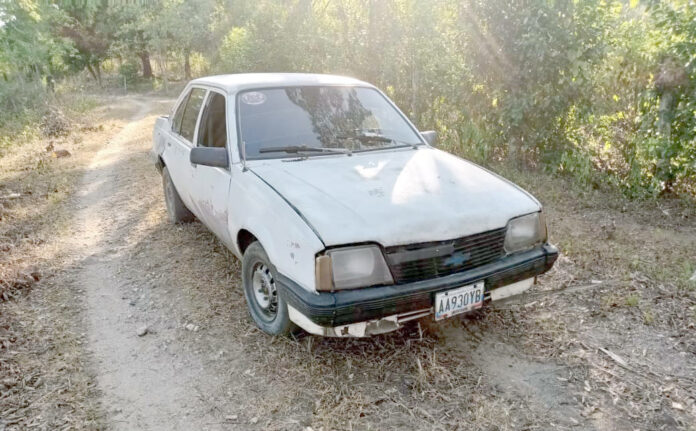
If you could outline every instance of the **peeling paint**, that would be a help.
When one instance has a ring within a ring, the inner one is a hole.
[[[368,191],[369,196],[381,198],[385,196],[385,192],[383,188],[379,187],[378,187]]]

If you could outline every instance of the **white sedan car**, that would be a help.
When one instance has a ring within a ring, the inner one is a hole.
[[[408,119],[381,91],[366,82],[338,76],[302,74],[242,74],[207,77],[190,81],[168,117],[159,117],[154,130],[153,160],[162,174],[168,218],[177,223],[199,218],[242,262],[242,284],[251,317],[262,330],[273,335],[292,333],[299,327],[310,333],[328,336],[366,336],[396,330],[406,321],[433,315],[436,321],[482,307],[487,302],[523,292],[533,284],[536,276],[550,269],[558,255],[557,249],[548,243],[546,225],[540,203],[526,191],[479,166],[435,148],[435,132],[419,132]]]

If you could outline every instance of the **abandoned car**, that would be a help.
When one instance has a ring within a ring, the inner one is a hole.
[[[176,223],[198,218],[241,260],[243,289],[251,317],[268,334],[289,334],[299,327],[312,334],[328,336],[366,336],[396,330],[408,321],[432,315],[436,321],[482,307],[485,303],[521,293],[534,284],[536,276],[549,270],[557,258],[558,250],[547,242],[547,228],[540,203],[532,195],[488,170],[436,148],[435,132],[419,132],[389,98],[373,85],[351,78],[309,74],[234,74],[196,79],[187,84],[169,116],[157,118],[151,155],[162,175],[168,219]]]

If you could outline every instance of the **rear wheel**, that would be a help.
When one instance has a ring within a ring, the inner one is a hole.
[[[172,181],[166,166],[162,169],[163,186],[166,206],[169,220],[173,223],[186,223],[194,220],[194,216],[186,207],[179,195]]]
[[[260,243],[255,241],[245,250],[242,261],[242,282],[245,296],[251,317],[259,328],[270,335],[289,335],[298,329],[289,319],[287,304],[277,286],[275,269],[271,264],[269,259]]]

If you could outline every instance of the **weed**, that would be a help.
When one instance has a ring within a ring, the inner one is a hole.
[[[654,322],[655,318],[651,310],[647,309],[643,311],[643,320],[646,325],[650,325]]]
[[[630,294],[632,295],[628,295],[625,299],[625,304],[630,307],[635,307],[639,305],[640,297],[638,294]]]

